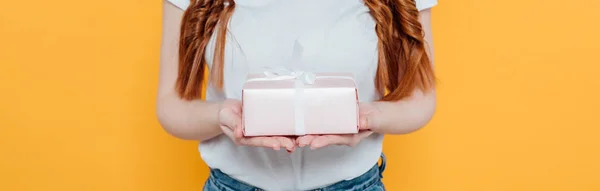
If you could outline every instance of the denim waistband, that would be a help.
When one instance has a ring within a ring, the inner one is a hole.
[[[208,180],[205,184],[211,184],[209,185],[204,185],[205,189],[203,190],[207,191],[206,190],[212,191],[214,189],[206,189],[208,187],[215,187],[219,189],[217,190],[224,191],[262,191],[262,189],[257,188],[235,179],[224,173],[218,169],[211,169],[210,172],[210,176]]]
[[[385,169],[386,165],[386,159],[384,154],[382,152],[381,157],[381,164],[375,164],[370,170],[363,174],[358,177],[354,178],[350,180],[345,180],[326,187],[312,190],[310,191],[338,191],[342,190],[347,191],[360,191],[364,190],[373,185],[381,181],[382,175]]]
[[[386,166],[386,160],[385,155],[381,154],[381,164],[376,164],[369,170],[365,173],[357,177],[350,180],[346,180],[338,182],[332,185],[321,188],[310,190],[313,191],[332,191],[343,190],[348,191],[363,190],[368,187],[374,184],[379,182],[383,176],[381,176]],[[220,190],[233,191],[262,191],[262,189],[255,187],[235,179],[224,173],[218,169],[210,169],[210,177],[206,184],[212,184],[210,186],[214,186]]]

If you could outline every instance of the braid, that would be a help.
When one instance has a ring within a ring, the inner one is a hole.
[[[217,36],[217,42],[215,47],[215,51],[212,71],[211,72],[214,76],[212,79],[218,88],[223,88],[223,77],[224,59],[224,55],[226,40],[227,25],[235,7],[235,3],[231,0],[230,4],[227,6],[225,8],[221,15],[222,22],[219,23],[219,30]]]
[[[176,84],[176,89],[180,97],[189,100],[197,98],[201,95],[202,91],[205,87],[204,80],[207,74],[206,68],[208,68],[205,57],[206,52],[206,48],[218,23],[220,23],[217,35],[218,42],[215,48],[215,58],[213,63],[216,67],[212,68],[222,68],[223,57],[226,26],[235,6],[234,1],[224,0],[191,0],[189,8],[185,12],[182,19],[180,35],[179,50],[179,65],[178,76]],[[217,80],[219,88],[222,84],[222,80]],[[215,76],[215,78],[222,78],[220,74]]]
[[[379,38],[378,47],[378,56],[379,60],[375,83],[378,90],[383,96],[382,100],[387,101],[398,100],[410,96],[416,88],[426,90],[432,87],[434,83],[434,76],[433,69],[425,48],[425,43],[423,30],[419,20],[419,13],[414,0],[364,0],[365,4],[370,10],[370,12],[376,23],[376,32]]]

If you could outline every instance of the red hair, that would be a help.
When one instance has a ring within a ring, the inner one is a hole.
[[[375,79],[375,86],[382,96],[381,101],[394,101],[410,96],[414,90],[419,89],[425,91],[433,88],[435,78],[432,65],[426,51],[423,29],[418,19],[419,13],[414,0],[363,0],[370,12],[376,23],[375,31],[378,37],[378,67]],[[223,88],[223,74],[225,39],[227,25],[235,7],[235,0],[191,0],[191,4],[184,14],[181,26],[179,48],[179,67],[176,88],[179,96],[187,100],[199,98],[206,85],[203,81],[207,72],[207,63],[205,56],[208,43],[218,25],[216,45],[210,75],[212,82],[218,87]]]

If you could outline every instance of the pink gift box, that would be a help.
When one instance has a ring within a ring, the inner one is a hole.
[[[309,134],[351,134],[358,133],[358,97],[355,83],[352,74],[340,73],[316,73],[312,84],[306,84],[297,79],[266,79],[265,75],[249,75],[248,80],[244,85],[242,92],[243,112],[243,126],[245,136],[297,136]]]

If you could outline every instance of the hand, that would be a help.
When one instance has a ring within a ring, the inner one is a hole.
[[[330,145],[344,145],[352,147],[356,146],[361,140],[369,136],[373,133],[372,129],[373,130],[377,128],[377,123],[376,116],[379,115],[379,111],[375,106],[371,104],[364,103],[359,105],[359,133],[355,134],[335,135],[309,135],[298,137],[296,141],[300,147],[310,145],[311,149],[316,149],[324,147]]]
[[[286,148],[288,152],[292,152],[296,147],[295,140],[287,137],[244,137],[242,127],[242,105],[240,101],[236,100],[225,100],[221,105],[219,111],[219,125],[225,135],[226,135],[237,144],[247,146],[264,147],[271,148],[275,150],[279,150],[282,147]]]

